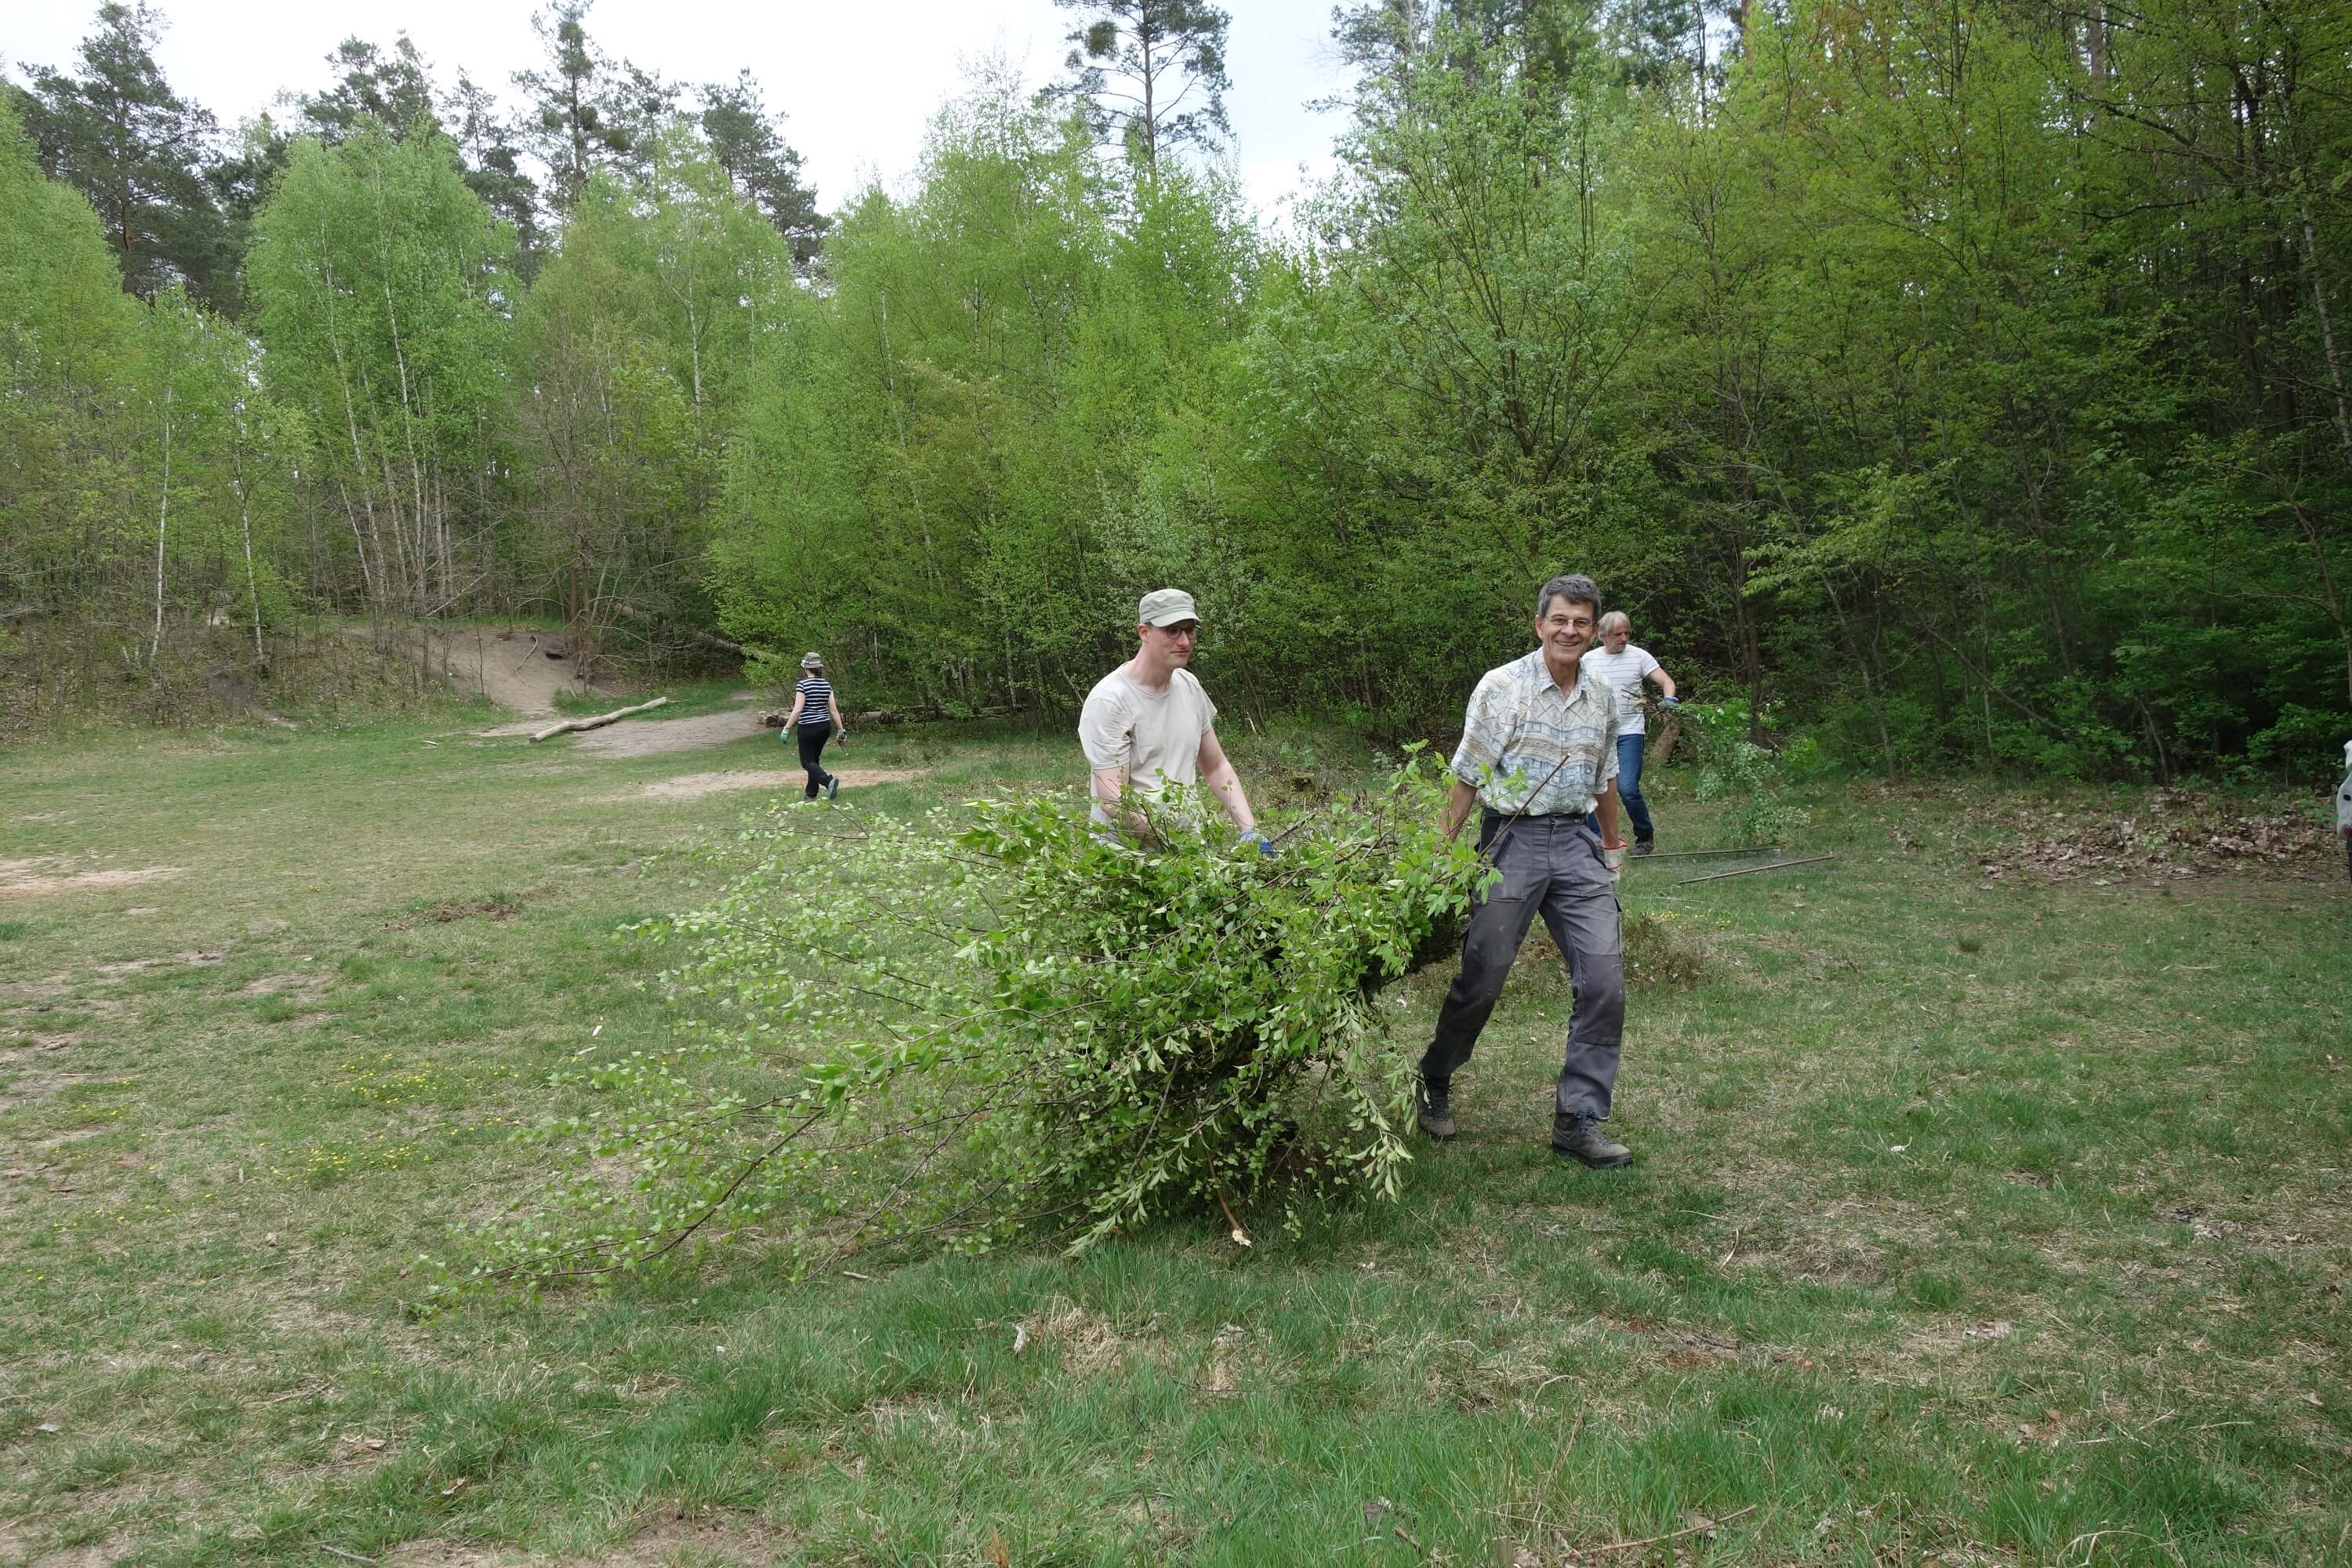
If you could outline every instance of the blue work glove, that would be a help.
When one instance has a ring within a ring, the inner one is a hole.
[[[1664,696],[1659,700],[1662,707],[1672,708],[1679,706],[1679,699],[1674,695]]]
[[[1237,844],[1242,847],[1255,846],[1261,855],[1268,858],[1278,858],[1278,852],[1275,845],[1255,827],[1240,835]]]

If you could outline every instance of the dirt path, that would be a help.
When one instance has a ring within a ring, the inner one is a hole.
[[[518,716],[514,721],[471,732],[479,737],[526,735],[543,728],[554,714],[557,695],[593,693],[598,689],[578,682],[571,658],[548,656],[569,653],[560,634],[481,626],[429,630],[435,660],[458,690],[479,693]],[[624,721],[607,728],[581,734],[572,743],[574,752],[602,758],[629,758],[709,748],[762,732],[753,703],[756,693],[737,694],[742,706],[717,713],[678,719]]]
[[[607,758],[637,757],[719,745],[762,731],[751,695],[740,699],[743,706],[717,713],[667,720],[652,718],[622,721],[606,728],[580,734],[572,744],[574,752]]]
[[[635,790],[607,798],[617,800],[644,799],[688,800],[720,792],[742,789],[781,790],[803,787],[805,775],[797,769],[772,771],[740,770],[690,774],[648,783]],[[932,770],[925,769],[840,770],[835,774],[845,791],[901,782],[927,775]]]
[[[594,690],[578,680],[562,636],[525,630],[499,630],[486,627],[434,628],[426,633],[436,659],[445,674],[459,689],[479,693],[499,706],[527,719],[553,715],[558,693],[581,694]],[[489,734],[520,733],[541,726],[520,721],[482,732]]]

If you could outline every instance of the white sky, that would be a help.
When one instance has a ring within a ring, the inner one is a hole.
[[[1045,0],[884,0],[870,9],[833,0],[599,0],[586,23],[604,51],[682,82],[727,81],[747,67],[762,84],[769,106],[787,113],[785,131],[827,211],[876,174],[893,186],[912,169],[933,113],[965,84],[968,64],[1001,54],[1039,85],[1058,73],[1076,16]],[[453,86],[460,68],[514,103],[511,72],[540,63],[530,0],[370,0],[360,5],[318,5],[286,0],[153,0],[166,25],[156,56],[174,90],[207,108],[228,128],[270,106],[281,90],[317,91],[330,80],[323,57],[350,35],[387,45],[404,28],[431,64],[439,87]],[[1270,220],[1282,199],[1329,174],[1340,115],[1307,111],[1306,102],[1335,94],[1346,80],[1328,32],[1331,0],[1223,0],[1231,15],[1228,109],[1236,158],[1249,197]],[[93,28],[96,0],[0,5],[0,58],[19,81],[26,63],[71,67],[80,38]]]

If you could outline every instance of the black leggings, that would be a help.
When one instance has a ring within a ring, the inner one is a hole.
[[[822,768],[820,760],[823,750],[834,733],[834,727],[828,720],[798,726],[796,734],[800,763],[808,774],[803,798],[814,799],[832,782],[832,776]]]

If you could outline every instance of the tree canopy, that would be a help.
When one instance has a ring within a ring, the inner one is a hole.
[[[1203,605],[1202,668],[1235,724],[1296,710],[1395,738],[1447,734],[1477,673],[1526,647],[1526,596],[1554,571],[1589,569],[1686,689],[1736,705],[1759,739],[1801,732],[1851,767],[2141,776],[2318,773],[2352,728],[2352,395],[2344,364],[2352,216],[2352,17],[2320,0],[2239,8],[2171,0],[2130,14],[1967,0],[1930,16],[1886,0],[1798,0],[1709,16],[1675,0],[1364,0],[1334,18],[1355,82],[1333,117],[1340,169],[1276,237],[1242,205],[1225,156],[1226,17],[1208,5],[1085,0],[1056,91],[984,71],[936,118],[918,170],[822,210],[755,77],[686,91],[598,47],[583,4],[541,16],[548,54],[514,112],[462,71],[446,92],[410,43],[347,42],[287,118],[224,138],[154,68],[155,13],[109,4],[75,68],[33,69],[6,111],[5,353],[0,596],[71,613],[150,668],[221,617],[264,658],[272,618],[298,605],[431,616],[499,607],[562,615],[596,658],[822,647],[864,701],[1059,721],[1133,636],[1126,606],[1149,587],[1187,585]]]

